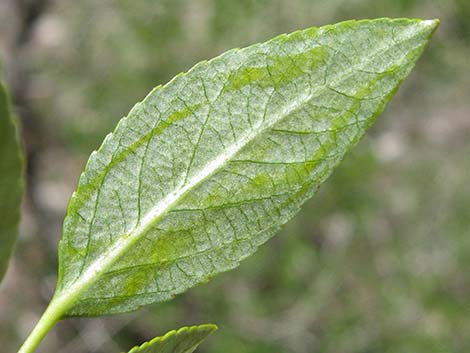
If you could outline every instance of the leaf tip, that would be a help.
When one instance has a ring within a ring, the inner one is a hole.
[[[218,326],[216,324],[208,323],[209,324],[205,324],[199,325],[199,327],[205,330],[210,333],[212,333],[218,330]]]
[[[438,19],[431,19],[429,20],[424,20],[421,22],[423,26],[424,26],[429,29],[432,34],[437,28],[440,24],[440,20]]]

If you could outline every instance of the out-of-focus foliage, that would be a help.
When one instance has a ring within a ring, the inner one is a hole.
[[[20,205],[23,193],[23,167],[22,150],[17,131],[17,125],[16,118],[11,114],[9,97],[3,83],[0,80],[0,245],[0,283],[8,266],[9,260],[17,238],[20,215]]]
[[[470,42],[469,2],[465,0],[271,0],[161,0],[53,1],[37,25],[30,44],[15,61],[5,33],[14,32],[16,23],[8,0],[0,3],[0,35],[7,70],[21,63],[32,81],[27,95],[45,132],[40,139],[45,146],[38,157],[35,195],[40,212],[27,207],[23,222],[20,246],[0,294],[0,341],[5,351],[14,351],[48,301],[55,285],[56,261],[55,255],[65,208],[86,158],[122,116],[156,84],[162,83],[199,61],[234,47],[265,40],[278,33],[354,18],[395,17],[441,18],[441,24],[425,56],[367,138],[356,149],[294,221],[289,223],[283,233],[237,269],[168,302],[153,306],[146,312],[89,321],[66,321],[45,341],[42,352],[115,352],[152,337],[153,333],[196,322],[216,321],[222,328],[199,351],[209,353],[255,353],[271,352],[302,353],[464,352],[470,350],[470,183],[470,126],[468,101]]]

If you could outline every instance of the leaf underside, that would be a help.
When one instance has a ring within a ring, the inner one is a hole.
[[[10,112],[10,107],[9,98],[4,86],[0,81],[0,281],[5,273],[16,241],[20,216],[20,207],[23,190],[23,184],[22,173],[23,165],[22,148],[20,143],[16,126],[17,122],[13,120],[14,116]]]
[[[212,333],[217,330],[217,326],[210,324],[206,324],[197,326],[185,327],[176,330],[170,331],[163,336],[155,338],[139,346],[133,348],[127,353],[191,353]]]
[[[67,303],[67,316],[89,316],[132,311],[144,305],[165,300],[221,272],[232,269],[276,233],[280,227],[293,217],[371,125],[414,66],[437,26],[437,22],[405,19],[378,19],[345,22],[279,36],[267,42],[229,51],[207,62],[199,63],[188,72],[177,76],[166,85],[157,87],[120,122],[114,132],[107,136],[99,150],[92,154],[69,205],[59,252],[59,281],[55,297]]]

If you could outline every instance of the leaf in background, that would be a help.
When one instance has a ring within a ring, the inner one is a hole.
[[[191,353],[212,333],[217,330],[217,326],[210,324],[206,324],[197,326],[185,327],[176,330],[170,331],[163,336],[155,338],[139,346],[133,348],[127,353]]]
[[[224,271],[232,269],[276,233],[283,224],[293,217],[371,125],[414,66],[439,22],[399,19],[377,19],[345,22],[279,36],[267,42],[229,51],[178,76],[164,86],[157,87],[122,120],[112,134],[108,135],[97,152],[92,153],[69,205],[59,252],[59,279],[57,289],[47,315],[53,317],[85,315],[89,316],[131,311],[147,304],[165,300]]]
[[[23,159],[22,148],[19,140],[16,121],[14,121],[14,117],[10,112],[10,107],[9,98],[4,86],[0,81],[0,280],[2,279],[6,271],[9,259],[11,255],[16,241],[20,216],[20,207],[23,191]]]

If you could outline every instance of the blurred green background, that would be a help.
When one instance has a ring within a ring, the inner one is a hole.
[[[470,352],[470,0],[259,0],[0,0],[0,52],[7,81],[12,88],[15,110],[23,119],[25,143],[28,151],[28,186],[19,242],[5,282],[0,287],[0,341],[3,352],[15,352],[48,302],[55,287],[58,240],[67,203],[90,152],[95,149],[123,115],[151,89],[198,62],[232,48],[263,41],[283,32],[355,18],[390,17],[441,18],[441,26],[417,67],[372,130],[296,218],[287,225],[282,232],[238,268],[192,290],[170,302],[147,307],[135,313],[97,319],[78,319],[61,322],[44,341],[39,352],[81,353],[90,352],[120,352],[147,339],[183,325],[215,321],[221,328],[198,351],[202,353],[347,353]]]

